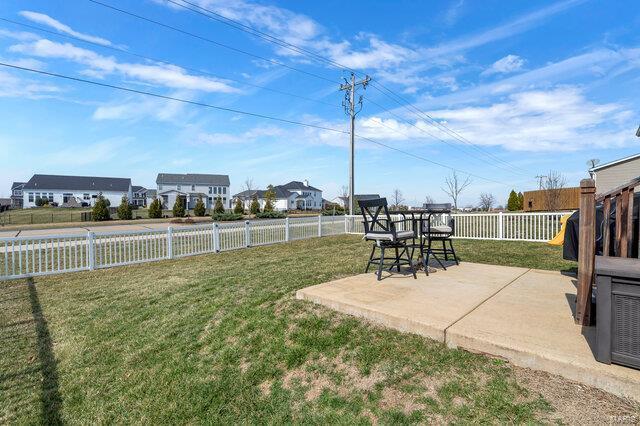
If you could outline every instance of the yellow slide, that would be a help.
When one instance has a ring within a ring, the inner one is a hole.
[[[561,224],[561,228],[557,235],[547,243],[550,245],[560,246],[563,245],[565,232],[566,228],[566,223],[571,214],[568,214],[563,216],[560,220]]]

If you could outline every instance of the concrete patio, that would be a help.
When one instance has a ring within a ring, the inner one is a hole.
[[[593,356],[592,348],[595,344],[595,327],[583,328],[574,324],[573,315],[576,290],[574,277],[557,272],[469,263],[465,263],[427,275],[420,273],[416,281],[411,275],[387,274],[379,282],[373,273],[358,275],[302,289],[297,292],[297,298],[314,302],[344,313],[364,318],[401,331],[419,334],[445,343],[450,346],[503,358],[516,365],[549,372],[625,397],[640,401],[640,371],[620,366],[598,363]]]

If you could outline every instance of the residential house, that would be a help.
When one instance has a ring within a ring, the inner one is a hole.
[[[35,207],[37,199],[47,199],[49,203],[55,203],[61,206],[90,206],[94,205],[99,194],[109,201],[111,206],[119,205],[123,196],[132,199],[131,179],[125,178],[78,176],[48,175],[36,174],[23,186],[23,208]]]
[[[3,212],[10,209],[12,205],[12,201],[11,198],[0,198],[0,212]]]
[[[640,176],[640,153],[592,167],[589,171],[596,183],[596,193],[600,194],[605,193],[622,185]]]
[[[199,197],[203,199],[207,208],[213,208],[216,198],[220,197],[225,208],[230,208],[230,180],[228,175],[204,174],[179,174],[159,173],[156,180],[157,188],[157,194],[162,200],[164,208],[172,209],[177,199],[181,197],[186,209],[193,209],[195,206]]]
[[[379,194],[354,194],[355,203],[354,204],[357,209],[357,200],[365,200],[376,199],[381,198]],[[333,198],[332,202],[337,204],[346,209],[348,209],[348,204],[349,196],[340,196]]]
[[[132,185],[132,198],[129,203],[141,207],[147,206],[147,197],[148,199],[147,192],[148,190],[144,187],[137,185]]]
[[[147,189],[146,191],[146,195],[145,206],[150,206],[150,205],[157,197],[157,190],[153,189]]]
[[[318,210],[322,209],[322,190],[311,186],[307,180],[302,182],[298,181],[292,181],[283,185],[278,185],[273,187],[275,194],[274,210],[280,211],[295,210]],[[245,209],[249,209],[253,198],[257,198],[262,210],[266,202],[265,197],[267,190],[246,190],[232,196],[234,200],[239,199],[243,202]]]
[[[11,188],[11,208],[15,209],[19,209],[23,207],[23,189],[26,183],[27,182],[13,182]]]

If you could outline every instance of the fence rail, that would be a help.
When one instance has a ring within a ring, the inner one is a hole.
[[[360,234],[364,233],[361,216],[319,216],[309,217],[208,224],[188,226],[170,227],[165,230],[90,232],[84,235],[54,235],[43,237],[28,237],[0,238],[0,280],[96,269],[218,252],[311,238],[349,233]],[[446,224],[451,216],[455,222],[455,238],[533,241],[549,241],[560,229],[560,219],[566,212],[546,213],[499,213],[439,215],[433,217],[434,224]]]

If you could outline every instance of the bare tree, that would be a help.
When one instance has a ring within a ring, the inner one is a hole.
[[[467,188],[472,182],[471,178],[468,174],[464,179],[464,180],[459,177],[456,171],[453,171],[451,175],[445,178],[445,185],[442,189],[452,200],[454,205],[454,209],[458,209],[458,199],[463,190]]]
[[[435,199],[429,195],[427,195],[426,194],[424,203],[427,204],[435,204]]]
[[[592,158],[587,161],[588,171],[589,174],[592,179],[594,178],[594,173],[591,169],[598,165],[600,162],[600,160],[596,158]]]
[[[402,193],[398,188],[394,189],[391,197],[393,204],[394,207],[397,208],[401,206],[404,202],[405,201]]]
[[[495,203],[495,198],[493,194],[487,193],[480,193],[479,207],[481,210],[490,211],[493,206]]]
[[[556,211],[561,209],[561,199],[562,191],[566,184],[566,179],[559,171],[550,171],[543,183],[545,207],[546,211]]]
[[[254,185],[253,178],[247,178],[244,183],[244,188],[245,190],[250,191],[254,189]]]

